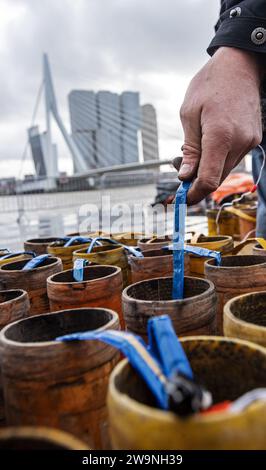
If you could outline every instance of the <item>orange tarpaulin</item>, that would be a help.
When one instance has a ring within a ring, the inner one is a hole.
[[[254,182],[252,176],[245,173],[234,173],[229,175],[217,190],[211,196],[214,201],[219,204],[225,197],[235,194],[241,194],[252,190],[254,186]]]

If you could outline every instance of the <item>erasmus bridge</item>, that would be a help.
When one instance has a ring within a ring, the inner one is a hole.
[[[147,171],[171,164],[171,159],[159,160],[156,113],[150,112],[152,105],[140,106],[138,93],[126,91],[120,95],[106,91],[97,92],[82,90],[74,90],[69,95],[69,101],[71,128],[69,132],[58,105],[48,57],[45,53],[43,57],[43,74],[35,102],[27,140],[21,159],[20,176],[30,146],[36,172],[36,176],[16,180],[14,191],[9,194],[0,194],[0,214],[5,223],[0,226],[0,246],[7,246],[13,250],[21,249],[21,241],[26,239],[47,236],[60,236],[64,233],[71,233],[79,231],[80,223],[84,217],[83,209],[89,206],[96,207],[100,216],[107,210],[101,197],[108,195],[114,208],[122,202],[130,208],[135,204],[141,207],[150,207],[155,195],[155,181],[161,184],[160,177],[157,172]],[[55,123],[72,158],[74,174],[66,177],[59,173],[57,152],[53,140],[54,123]],[[40,133],[36,120],[38,111],[43,100],[45,105],[45,132]],[[126,232],[131,230],[131,214],[123,220]],[[163,131],[165,137],[173,139],[175,135],[168,128]],[[137,231],[143,231],[142,217],[137,218]],[[140,114],[134,112],[132,104],[136,96]],[[149,111],[144,117],[143,108],[148,106]],[[99,145],[106,141],[109,145]],[[96,189],[88,193],[87,189]],[[78,112],[74,112],[77,105]],[[127,110],[122,112],[124,106]],[[164,176],[162,184],[166,181]],[[171,226],[171,213],[169,219]],[[108,192],[104,191],[108,186]]]
[[[87,151],[91,154],[95,151],[95,143],[89,139],[90,135],[87,131],[81,135],[80,133],[75,135],[69,133],[60,114],[57,102],[48,56],[44,53],[43,60],[43,78],[34,109],[31,132],[37,129],[34,122],[42,96],[44,96],[45,101],[46,119],[46,130],[41,137],[43,137],[41,143],[43,163],[45,167],[45,176],[50,182],[49,190],[56,187],[56,182],[59,176],[58,169],[57,154],[52,139],[52,133],[51,120],[53,118],[71,155],[73,163],[74,174],[67,178],[73,180],[85,180],[91,177],[104,175],[109,173],[126,172],[152,169],[171,164],[171,160],[160,160],[157,147],[157,158],[155,157],[156,151],[154,141],[154,129],[153,122],[149,122],[149,116],[145,123],[145,140],[144,142],[146,150],[146,158],[141,162],[138,156],[134,159],[128,158],[116,161],[112,160],[109,165],[108,154],[109,150],[103,146],[99,146],[98,153],[99,160],[94,166],[88,164]],[[126,126],[127,130],[123,132],[124,146],[128,149],[130,157],[130,152],[134,153],[135,139],[135,131],[140,125],[140,119],[134,113],[129,113],[126,118],[126,124],[122,123],[120,111],[109,105],[107,100],[101,104],[102,110],[102,118],[101,127],[106,128],[111,120],[112,130],[112,140],[118,149],[118,141],[121,142],[121,127]],[[92,102],[86,103],[81,103],[81,111],[83,121],[91,118],[89,115],[85,115],[85,106],[87,106],[87,114],[93,106]],[[80,123],[73,121],[72,127],[79,129]],[[105,93],[115,96],[119,96],[108,92],[98,92]],[[82,135],[86,137],[86,142],[81,139]],[[93,94],[95,92],[84,92]],[[79,99],[83,99],[81,94]],[[79,141],[75,136],[79,136]],[[132,92],[124,92],[129,94]],[[98,131],[93,131],[97,134]]]

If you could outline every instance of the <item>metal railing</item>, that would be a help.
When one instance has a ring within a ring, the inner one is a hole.
[[[136,172],[132,172],[109,175],[104,174],[96,178],[79,179],[63,178],[55,182],[54,179],[22,181],[18,180],[12,184],[9,195],[5,194],[1,194],[1,186],[0,189],[0,214],[6,214],[15,213],[20,217],[22,213],[37,211],[50,210],[79,206],[91,201],[95,202],[96,192],[115,188],[149,184],[156,184],[158,177],[158,172],[154,171],[149,171],[143,172],[140,171]],[[73,197],[65,196],[70,193],[74,194]],[[95,189],[99,191],[92,191]]]

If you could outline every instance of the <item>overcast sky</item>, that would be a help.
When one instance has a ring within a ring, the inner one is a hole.
[[[193,75],[207,60],[206,48],[213,35],[213,27],[218,17],[219,0],[0,0],[0,61],[1,65],[0,84],[0,176],[18,174],[19,164],[26,138],[26,130],[30,123],[34,104],[42,76],[42,53],[46,51],[49,55],[59,108],[66,125],[69,130],[69,117],[67,103],[67,95],[71,89],[106,89],[116,92],[135,90],[141,92],[141,103],[152,102],[157,109],[160,137],[161,158],[168,158],[177,152],[182,133],[178,113],[186,87]],[[62,169],[69,168],[69,154],[56,130],[53,139],[58,143]],[[44,110],[42,105],[36,121],[44,131]],[[22,171],[30,171],[30,153]]]

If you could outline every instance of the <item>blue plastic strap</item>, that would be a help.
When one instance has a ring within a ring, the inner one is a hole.
[[[87,253],[91,253],[92,250],[95,245],[96,242],[99,242],[99,244],[101,244],[100,242],[102,241],[108,242],[108,243],[123,247],[128,253],[136,257],[138,257],[143,258],[144,256],[138,248],[134,248],[130,246],[125,245],[117,241],[110,238],[102,237],[98,237],[93,240],[92,241],[87,251]]]
[[[135,257],[140,258],[144,258],[144,256],[140,249],[138,248],[136,248],[122,244],[120,244],[129,254]]]
[[[212,250],[206,249],[207,248],[202,248],[195,246],[185,245],[184,250],[187,253],[192,254],[199,257],[203,257],[214,258],[216,262],[217,265],[220,266],[222,261],[222,257],[220,252]]]
[[[191,182],[183,182],[179,187],[176,193],[175,204],[174,224],[173,243],[173,262],[174,266],[173,277],[173,281],[172,298],[175,300],[183,298],[184,288],[184,250],[185,228],[186,206],[187,193],[191,186]]]
[[[34,252],[30,251],[23,251],[25,252],[21,252],[9,253],[1,257],[0,256],[0,260],[10,259],[17,256],[24,255],[29,255],[35,257],[36,257],[36,254]]]
[[[93,239],[91,238],[86,238],[78,236],[73,236],[75,237],[71,237],[65,244],[64,247],[68,247],[72,245],[73,243],[77,241],[81,243],[79,244],[87,243],[91,241]]]
[[[149,349],[151,353],[161,365],[163,372],[167,378],[171,378],[175,373],[179,373],[193,380],[193,373],[187,357],[175,332],[170,318],[166,314],[159,317],[151,318],[148,322],[148,327]]]
[[[95,245],[96,246],[102,246],[102,244],[100,240],[103,238],[101,237],[97,237],[92,239],[90,244],[87,250],[87,253],[91,253]]]
[[[27,271],[32,270],[36,268],[43,263],[46,259],[50,257],[50,255],[48,254],[44,254],[36,257],[35,257],[27,262],[22,269],[22,271]]]
[[[139,337],[127,332],[121,332],[108,330],[100,332],[95,331],[80,333],[76,333],[56,338],[56,341],[64,341],[99,340],[117,348],[127,357],[130,363],[142,377],[156,398],[159,407],[163,409],[168,409],[168,396],[165,389],[166,379],[159,364],[153,356],[148,351],[144,341]]]
[[[216,259],[216,263],[219,267],[221,264],[222,258],[221,253],[217,251],[211,250],[205,248],[201,248],[197,246],[184,245],[184,252],[190,254],[192,254],[199,257],[210,257]],[[168,251],[173,251],[173,245],[170,245],[162,247],[162,250]]]
[[[169,251],[173,251],[173,244],[169,245],[163,246],[162,245],[161,250]]]
[[[86,266],[87,262],[87,260],[82,258],[79,258],[74,261],[73,274],[73,278],[78,282],[82,282],[84,278],[84,267]]]

